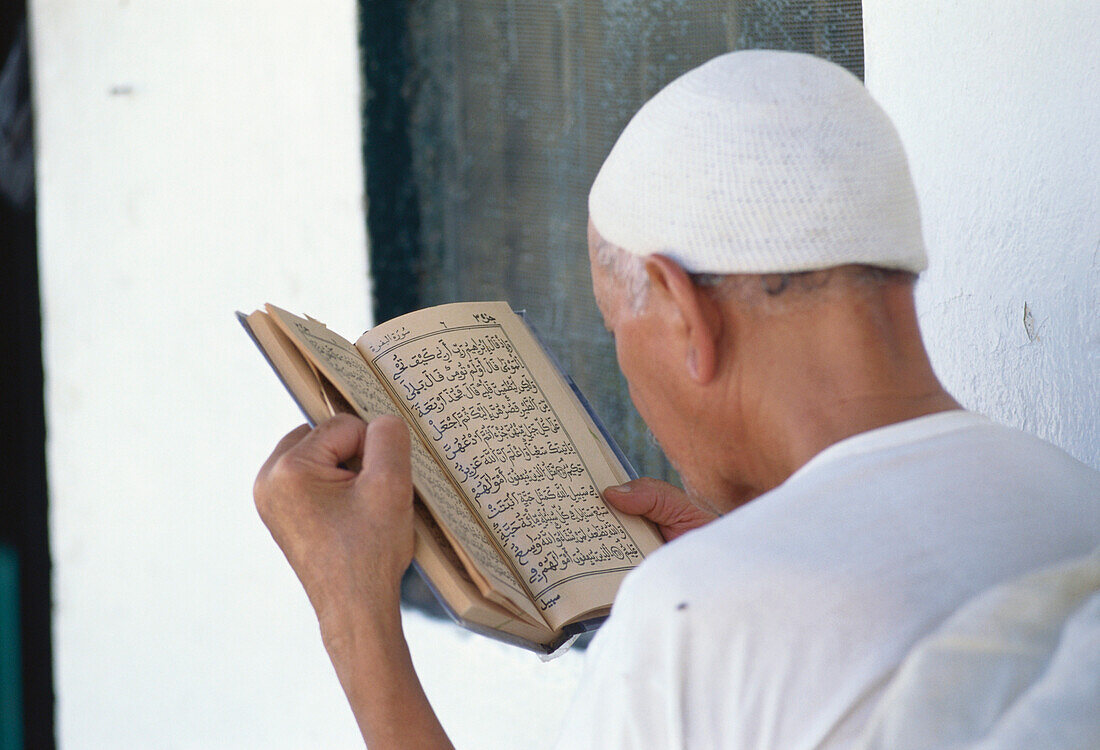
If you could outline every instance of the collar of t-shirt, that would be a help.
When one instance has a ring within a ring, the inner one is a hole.
[[[952,410],[928,415],[874,429],[848,437],[822,450],[789,477],[788,482],[831,463],[855,456],[886,450],[939,436],[951,432],[971,427],[990,424],[990,420],[984,416],[963,410]]]

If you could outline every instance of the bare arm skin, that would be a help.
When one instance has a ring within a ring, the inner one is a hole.
[[[259,514],[302,583],[318,617],[323,641],[367,745],[374,750],[394,748],[452,748],[451,744],[427,700],[411,661],[400,620],[400,578],[412,559],[414,543],[409,437],[406,426],[394,417],[380,417],[368,425],[349,415],[339,415],[312,430],[303,425],[285,436],[259,472],[253,492]],[[342,467],[357,464],[361,458],[362,469],[354,471]]]

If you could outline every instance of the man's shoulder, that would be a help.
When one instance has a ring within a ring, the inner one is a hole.
[[[731,617],[748,618],[755,612],[773,618],[799,618],[882,600],[884,581],[896,592],[951,573],[944,568],[956,565],[992,580],[1088,551],[1100,542],[1100,474],[1045,441],[976,415],[961,412],[858,437],[775,489],[711,523],[681,537],[652,554],[625,582],[620,598],[650,610],[681,612],[693,606],[727,624]],[[1029,538],[1028,546],[1006,545],[1006,540]]]
[[[1006,501],[1100,499],[1100,474],[1054,445],[1024,431],[998,423],[978,414],[960,410],[933,414],[860,433],[829,446],[792,475],[779,489],[787,494],[831,498],[844,503],[853,495],[881,496],[894,495],[914,499],[956,498],[962,501],[985,495]]]

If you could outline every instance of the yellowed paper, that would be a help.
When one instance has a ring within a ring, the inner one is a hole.
[[[371,362],[424,441],[442,459],[499,548],[508,555],[547,622],[556,628],[612,601],[622,577],[662,542],[650,525],[634,517],[620,517],[603,503],[599,490],[627,478],[578,401],[521,320],[503,303],[461,303],[431,308],[397,318],[364,334],[356,344],[361,354]]]

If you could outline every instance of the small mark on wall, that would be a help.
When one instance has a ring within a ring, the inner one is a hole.
[[[133,87],[130,85],[118,85],[110,87],[109,92],[110,96],[127,96],[133,94]]]
[[[1034,317],[1027,302],[1025,301],[1023,311],[1023,324],[1029,341],[1033,343],[1039,340],[1038,329],[1035,322]]]

